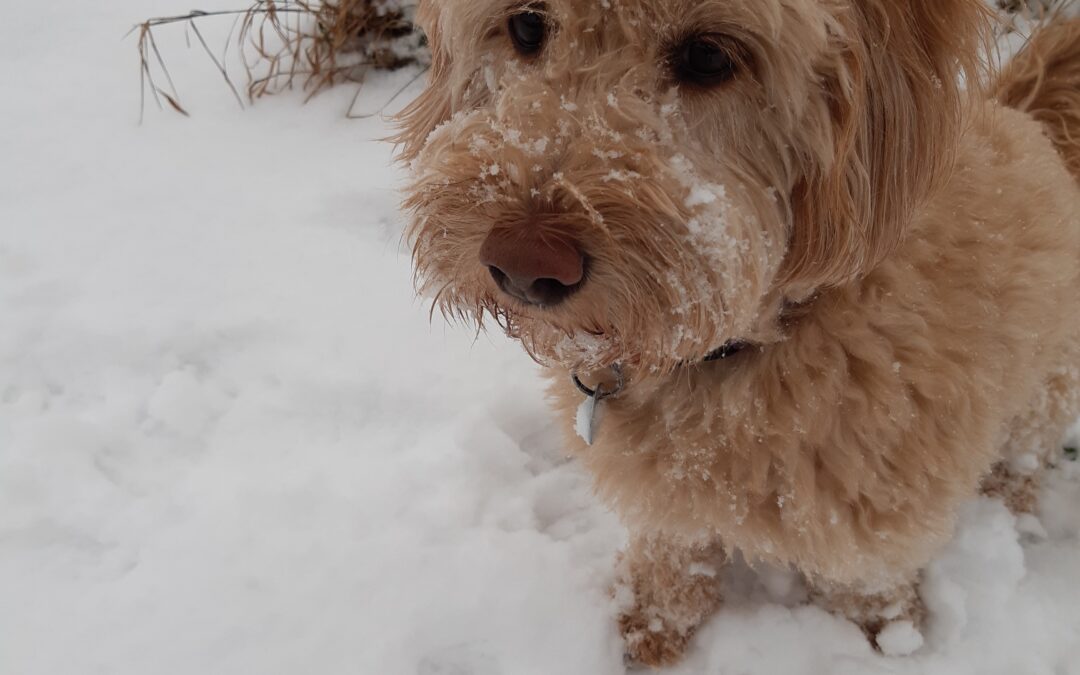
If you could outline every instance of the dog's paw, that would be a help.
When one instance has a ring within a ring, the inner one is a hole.
[[[635,538],[619,559],[613,596],[619,609],[618,627],[625,640],[625,654],[628,662],[639,666],[660,667],[674,664],[681,659],[693,634],[720,606],[722,599],[719,571],[726,562],[726,557],[718,541],[703,545],[688,545],[658,536],[642,536]]]
[[[673,665],[681,660],[693,631],[681,631],[659,618],[650,618],[643,612],[635,611],[620,615],[618,620],[620,630],[625,642],[624,660],[627,666],[644,666],[655,668]]]
[[[830,612],[848,619],[859,626],[874,649],[889,655],[898,655],[916,650],[922,643],[921,628],[924,624],[927,614],[926,606],[918,593],[917,582],[901,583],[884,592],[861,592],[855,589],[820,582],[811,586],[811,601]]]

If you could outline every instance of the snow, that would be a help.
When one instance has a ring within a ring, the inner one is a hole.
[[[923,645],[923,636],[910,620],[894,621],[883,628],[877,637],[877,643],[885,656],[907,656],[912,654]]]
[[[565,458],[533,364],[513,343],[428,321],[427,303],[414,299],[408,255],[400,245],[399,170],[391,168],[384,121],[344,119],[353,93],[347,86],[301,105],[302,94],[282,95],[241,112],[202,53],[185,49],[182,30],[159,32],[161,45],[192,118],[153,113],[138,127],[135,45],[118,39],[138,18],[188,9],[170,0],[118,0],[90,5],[61,0],[12,8],[0,26],[4,123],[0,128],[0,661],[2,675],[351,673],[441,675],[625,673],[613,616],[622,597],[611,598],[613,558],[626,536],[615,518],[594,500],[582,468]],[[730,602],[698,635],[679,674],[1080,674],[1080,466],[1066,461],[1052,476],[1042,500],[1041,528],[1019,524],[997,501],[975,500],[965,509],[956,539],[929,569],[924,589],[933,614],[922,648],[901,659],[874,654],[856,627],[804,603],[798,582],[785,570],[727,570]],[[375,110],[413,74],[373,77],[361,99]],[[896,628],[895,644],[911,647],[913,635]]]

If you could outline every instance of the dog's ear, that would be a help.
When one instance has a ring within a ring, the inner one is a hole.
[[[400,131],[390,139],[401,146],[400,160],[410,161],[418,155],[426,140],[434,129],[449,119],[452,113],[451,59],[444,40],[442,28],[443,21],[438,0],[421,0],[416,12],[415,21],[417,28],[424,31],[431,56],[431,64],[428,71],[428,82],[424,91],[395,117]]]
[[[982,0],[856,0],[840,18],[833,37],[838,45],[829,62],[818,65],[820,81],[826,96],[831,131],[830,148],[825,149],[797,183],[792,196],[793,230],[781,279],[793,288],[805,291],[841,283],[868,273],[897,246],[915,209],[950,168],[968,96],[972,96],[982,80],[981,63],[990,18]]]

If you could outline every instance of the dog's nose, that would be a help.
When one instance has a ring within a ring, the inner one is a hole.
[[[480,250],[480,262],[488,268],[494,280],[503,292],[529,304],[543,306],[552,306],[560,303],[580,287],[584,276],[584,256],[573,243],[553,235],[545,236],[527,225],[515,227],[496,227],[489,233]]]

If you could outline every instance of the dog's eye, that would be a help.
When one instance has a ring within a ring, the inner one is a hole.
[[[508,21],[508,30],[512,41],[517,51],[524,56],[532,56],[536,54],[542,49],[547,32],[547,26],[545,18],[542,14],[534,11],[523,11],[511,16]]]
[[[675,75],[680,81],[704,86],[717,85],[731,80],[737,73],[744,59],[740,49],[732,40],[719,36],[698,36],[686,40],[677,47],[673,55],[673,63]]]

